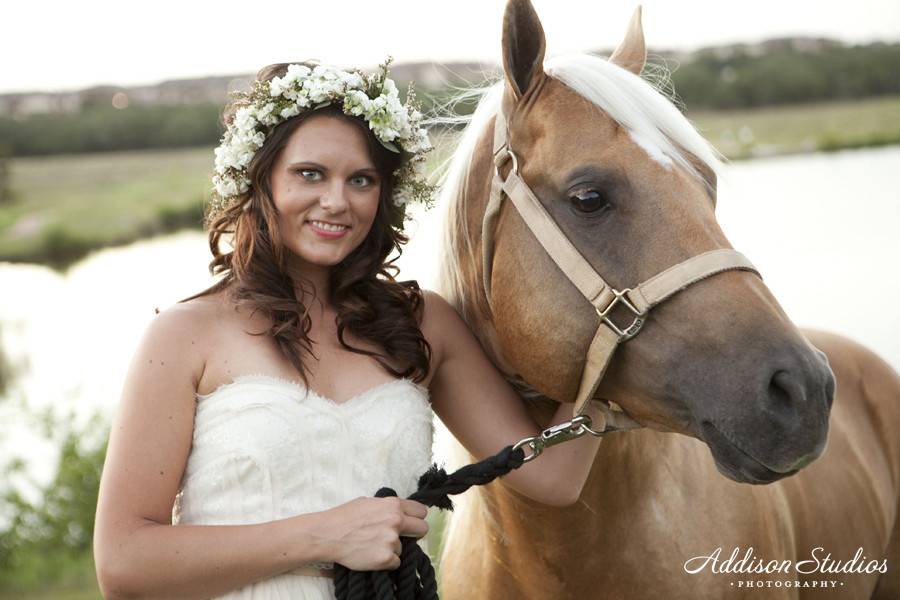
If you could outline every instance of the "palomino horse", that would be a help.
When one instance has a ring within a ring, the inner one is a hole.
[[[647,314],[640,334],[620,346],[593,397],[614,401],[644,428],[608,435],[601,445],[580,502],[566,509],[538,505],[498,483],[469,492],[451,521],[442,558],[442,593],[444,600],[550,598],[584,599],[831,598],[900,599],[900,529],[897,525],[900,468],[900,379],[885,362],[855,343],[832,334],[797,330],[755,272],[729,269],[690,286]],[[447,255],[442,266],[441,290],[467,320],[499,368],[528,395],[534,416],[545,425],[556,402],[573,402],[599,316],[537,240],[517,208],[506,197],[491,225],[492,248],[485,248],[482,226],[495,177],[494,132],[497,118],[504,118],[515,161],[498,161],[500,179],[516,169],[543,207],[597,273],[618,289],[639,283],[698,254],[731,247],[714,218],[716,157],[707,144],[672,105],[639,77],[646,55],[638,11],[623,42],[608,61],[586,55],[544,61],[544,32],[529,0],[509,0],[502,43],[505,78],[482,99],[451,165],[444,191]],[[484,264],[492,282],[486,294]]]

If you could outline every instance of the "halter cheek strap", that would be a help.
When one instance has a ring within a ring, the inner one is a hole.
[[[730,270],[747,270],[759,275],[752,263],[742,254],[732,249],[717,249],[697,255],[669,268],[635,287],[618,290],[608,285],[572,243],[549,214],[519,173],[518,158],[509,146],[507,135],[507,121],[502,113],[497,114],[494,126],[493,161],[496,168],[482,225],[483,263],[483,283],[486,299],[490,306],[495,223],[504,197],[509,198],[530,230],[559,268],[594,308],[599,318],[598,328],[590,344],[574,405],[574,415],[583,414],[588,401],[592,399],[617,346],[638,334],[646,320],[648,311],[674,294],[707,277]],[[601,406],[607,421],[605,431],[630,429],[642,426],[611,402],[601,400]],[[622,327],[610,319],[611,310],[619,304],[627,308],[634,318],[629,325]],[[512,166],[505,178],[501,175],[501,168],[511,160]]]

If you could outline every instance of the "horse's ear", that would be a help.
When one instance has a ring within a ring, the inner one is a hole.
[[[610,57],[609,61],[639,76],[646,62],[647,54],[641,20],[642,9],[639,4],[633,14],[628,26],[625,38]]]
[[[503,66],[506,78],[516,98],[521,97],[543,74],[543,62],[545,51],[545,36],[538,16],[529,0],[509,0],[505,10],[503,25],[502,44]]]

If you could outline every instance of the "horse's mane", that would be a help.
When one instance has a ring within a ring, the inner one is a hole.
[[[692,155],[718,176],[721,166],[719,155],[672,103],[649,82],[599,57],[580,54],[554,57],[545,61],[545,72],[563,83],[594,104],[625,129],[644,147],[658,150],[663,155],[705,183],[704,178],[687,157]],[[470,117],[443,178],[438,203],[444,212],[441,246],[442,263],[438,280],[439,292],[461,312],[467,307],[461,260],[468,261],[469,273],[473,273],[480,256],[475,254],[473,241],[466,225],[466,204],[463,200],[471,161],[477,143],[488,123],[498,112],[503,90],[503,79],[491,85],[466,91],[464,97],[482,97],[476,109]],[[469,315],[463,313],[463,317],[469,320]]]

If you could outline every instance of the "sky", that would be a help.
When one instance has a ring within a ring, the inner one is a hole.
[[[80,0],[76,2],[28,2],[13,0],[16,4],[4,7],[5,32],[0,38],[0,92],[72,90],[99,84],[136,85],[188,77],[250,73],[269,63],[315,58],[346,67],[372,67],[390,53],[397,62],[467,60],[499,62],[501,23],[505,0],[340,0],[251,2],[171,0],[142,3],[106,0]],[[643,0],[644,35],[650,48],[680,49],[797,35],[829,37],[849,42],[900,41],[900,1],[896,0]],[[614,47],[620,40],[637,1],[557,0],[532,0],[545,28],[549,55]]]

